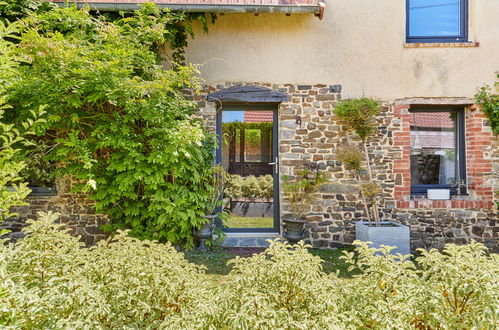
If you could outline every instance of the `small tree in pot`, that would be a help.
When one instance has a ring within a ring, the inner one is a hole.
[[[400,252],[406,254],[410,252],[409,242],[410,238],[408,227],[396,223],[379,220],[378,199],[382,190],[373,180],[372,163],[368,150],[368,146],[371,138],[377,130],[377,123],[376,116],[381,115],[381,105],[378,101],[367,98],[362,98],[344,101],[340,103],[335,107],[334,112],[337,117],[347,124],[349,130],[354,131],[361,140],[360,147],[350,144],[338,149],[337,154],[338,159],[342,162],[347,170],[353,170],[360,183],[360,193],[367,219],[367,223],[360,221],[356,223],[356,238],[360,240],[373,242],[374,246],[385,245],[393,245],[398,247],[394,252]],[[361,166],[364,161],[366,165],[366,170]]]
[[[311,164],[306,164],[303,169],[299,171],[293,179],[288,176],[283,177],[285,182],[283,187],[284,193],[289,203],[291,213],[283,218],[283,225],[284,231],[283,236],[292,243],[296,243],[304,238],[304,226],[306,222],[304,218],[306,213],[309,209],[318,190],[327,180],[326,176],[315,166]]]
[[[206,204],[204,220],[206,219],[198,230],[194,232],[195,236],[200,240],[199,250],[203,251],[207,251],[206,241],[213,238],[215,223],[215,218],[220,217],[223,212],[224,203],[223,196],[228,181],[229,175],[221,165],[216,165],[211,170],[205,179],[207,182],[211,193]]]

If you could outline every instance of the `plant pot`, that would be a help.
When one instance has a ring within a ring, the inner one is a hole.
[[[400,253],[403,254],[410,254],[410,227],[394,222],[384,221],[380,223],[381,227],[376,227],[373,223],[370,227],[367,222],[356,222],[355,226],[356,230],[356,239],[367,242],[368,241],[373,243],[370,246],[378,248],[382,245],[390,246],[394,246],[397,248],[391,251],[392,254]]]
[[[449,200],[450,198],[450,189],[428,189],[427,191],[427,195],[428,199],[433,200]]]
[[[287,239],[290,243],[295,244],[304,238],[304,234],[305,230],[304,226],[306,222],[305,220],[299,219],[288,218],[283,220],[283,237]]]
[[[200,243],[199,246],[199,250],[202,251],[207,251],[207,248],[205,242],[213,237],[214,229],[214,219],[218,216],[216,215],[207,215],[202,218],[208,219],[207,220],[207,222],[203,224],[199,230],[195,230],[194,232],[194,236],[199,239]]]

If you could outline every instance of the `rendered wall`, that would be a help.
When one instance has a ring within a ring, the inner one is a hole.
[[[499,0],[470,0],[470,24],[469,41],[480,42],[479,47],[445,48],[405,48],[405,0],[326,0],[325,18],[321,20],[310,14],[286,16],[282,14],[227,14],[219,17],[206,36],[199,28],[187,51],[188,61],[201,65],[202,77],[211,85],[226,81],[310,84],[342,84],[344,98],[363,96],[374,97],[388,101],[408,97],[473,96],[478,86],[492,82],[499,67]]]

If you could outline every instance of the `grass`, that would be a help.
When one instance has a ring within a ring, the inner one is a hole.
[[[206,273],[213,276],[214,280],[223,281],[223,277],[229,273],[233,265],[227,265],[227,261],[231,260],[237,256],[248,257],[255,253],[259,253],[263,251],[263,248],[227,248],[223,247],[210,252],[202,252],[195,250],[186,252],[185,255],[186,259],[193,263],[200,265],[204,265],[207,268]],[[353,249],[348,248],[346,249],[330,249],[326,250],[314,249],[310,249],[309,252],[324,259],[323,270],[327,273],[339,271],[339,277],[350,278],[354,273],[348,271],[348,265],[343,260],[339,258],[344,250],[350,251]]]
[[[273,228],[273,218],[269,217],[244,217],[231,215],[226,221],[226,226],[229,228]]]

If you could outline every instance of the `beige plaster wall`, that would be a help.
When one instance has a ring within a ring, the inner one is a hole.
[[[343,97],[367,96],[390,100],[406,97],[472,97],[479,86],[493,81],[499,68],[499,0],[470,0],[470,27],[469,40],[480,42],[480,46],[475,48],[404,48],[405,36],[405,0],[326,0],[325,16],[322,21],[310,14],[286,16],[282,14],[227,14],[219,17],[215,25],[211,26],[209,34],[205,35],[198,29],[196,39],[191,41],[187,53],[188,61],[202,65],[202,76],[211,84],[226,81],[253,81],[274,83],[325,84],[343,84]]]

